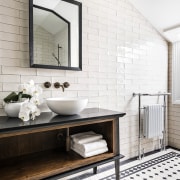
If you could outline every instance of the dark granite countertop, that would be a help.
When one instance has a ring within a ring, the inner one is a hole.
[[[47,127],[57,125],[61,125],[70,123],[75,122],[81,122],[85,120],[89,120],[93,118],[94,119],[115,117],[122,117],[127,113],[116,112],[118,111],[113,111],[105,109],[93,108],[88,108],[76,115],[66,116],[57,115],[57,114],[50,112],[44,112],[38,117],[33,121],[32,120],[25,122],[24,122],[18,118],[10,118],[6,116],[1,116],[0,119],[0,133],[26,129],[32,128],[32,129],[40,127]]]

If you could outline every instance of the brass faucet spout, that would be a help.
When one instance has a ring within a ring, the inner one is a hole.
[[[64,92],[64,86],[62,85],[59,86],[61,87],[63,92]]]

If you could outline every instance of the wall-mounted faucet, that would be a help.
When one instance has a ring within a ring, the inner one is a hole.
[[[58,83],[60,82],[55,82],[54,85],[55,88],[60,88],[61,86],[63,93],[66,87],[67,89],[70,85],[69,82],[65,82],[62,84]]]
[[[62,84],[58,83],[60,82],[55,82],[54,85],[55,88],[57,89],[61,87],[64,93],[65,88],[67,88],[71,85],[70,84],[69,82],[65,82]],[[47,82],[44,83],[44,87],[46,88],[50,88],[51,87],[51,83],[47,81]]]

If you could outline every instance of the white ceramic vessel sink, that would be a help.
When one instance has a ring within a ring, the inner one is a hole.
[[[88,99],[84,98],[71,98],[63,97],[60,97],[56,98],[47,98],[46,101],[49,108],[49,109],[58,114],[63,115],[72,115],[77,114],[83,110],[86,106],[88,102]]]

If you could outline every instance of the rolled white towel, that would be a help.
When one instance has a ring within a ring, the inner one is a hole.
[[[80,133],[72,135],[71,136],[71,137],[73,141],[74,142],[80,144],[88,143],[91,142],[99,140],[103,138],[104,137],[100,134],[97,134],[92,131],[87,132],[81,133]]]
[[[71,147],[82,152],[82,153],[86,153],[97,150],[98,149],[102,148],[107,147],[107,143],[104,139],[100,139],[102,140],[99,140],[83,144],[73,143],[72,141]]]
[[[107,145],[106,147],[98,149],[97,150],[86,153],[83,153],[83,152],[76,150],[78,149],[72,148],[76,153],[77,153],[83,157],[85,158],[94,156],[100,154],[107,152],[108,150]]]

